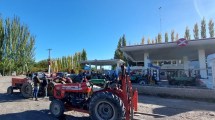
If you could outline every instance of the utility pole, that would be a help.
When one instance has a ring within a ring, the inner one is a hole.
[[[160,22],[160,34],[162,34],[162,24],[161,15],[161,11],[162,7],[157,8],[159,9]]]
[[[48,68],[48,74],[51,75],[50,73],[51,67],[51,60],[50,53],[52,49],[48,48],[50,49],[46,49],[49,51],[48,60],[49,67]]]

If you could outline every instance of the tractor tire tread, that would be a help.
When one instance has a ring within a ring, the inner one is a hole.
[[[50,108],[49,108],[51,112],[51,114],[55,116],[57,118],[61,118],[64,114],[65,108],[64,107],[64,103],[62,101],[55,99],[53,100],[52,101],[50,105]],[[52,110],[53,108],[52,109],[53,104],[57,104],[56,103],[60,105],[61,109],[60,107],[60,113],[57,115],[53,114]]]
[[[23,96],[23,97],[28,98],[34,97],[33,96],[33,90],[34,86],[33,88],[33,82],[26,82],[25,84],[24,82],[21,88],[21,92]],[[30,90],[28,92],[24,91],[27,90],[24,88],[28,86],[30,86]]]
[[[102,92],[100,93],[96,93],[91,99],[89,106],[89,110],[90,118],[93,120],[101,120],[96,116],[95,111],[95,107],[99,100],[100,101],[107,101],[114,105],[114,108],[116,112],[117,112],[115,118],[114,116],[114,120],[123,120],[125,116],[125,108],[123,103],[121,99],[116,95],[112,93],[108,92]]]
[[[13,94],[13,87],[11,86],[10,85],[7,89],[7,94]]]

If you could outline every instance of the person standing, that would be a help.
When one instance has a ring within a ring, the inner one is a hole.
[[[45,93],[45,99],[47,97],[48,93],[47,94],[48,81],[47,77],[45,73],[43,73],[43,77],[44,75],[43,79],[43,83],[42,83]]]
[[[33,79],[34,85],[33,98],[35,98],[35,101],[38,101],[38,94],[39,90],[40,80],[38,77],[38,73],[35,73],[35,75]]]

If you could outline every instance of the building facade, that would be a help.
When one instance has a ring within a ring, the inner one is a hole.
[[[168,75],[175,74],[179,76],[183,76],[181,75],[188,76],[200,76],[202,82],[209,88],[213,88],[215,87],[214,82],[215,84],[215,80],[213,78],[209,79],[209,75],[210,71],[214,67],[212,63],[210,66],[208,62],[213,62],[214,58],[213,59],[213,55],[215,52],[215,38],[212,38],[208,39],[190,40],[180,39],[175,42],[161,43],[154,44],[138,45],[122,47],[120,51],[123,51],[125,57],[133,62],[144,62],[144,65],[142,66],[143,70],[154,69],[156,69],[155,65],[159,71],[157,75],[159,79],[167,79]],[[212,56],[209,61],[208,58],[209,56]]]

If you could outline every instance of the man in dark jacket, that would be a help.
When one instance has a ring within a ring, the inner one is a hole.
[[[35,98],[35,101],[38,101],[38,96],[37,98],[39,90],[40,80],[38,77],[38,73],[35,73],[35,75],[33,79],[34,85],[33,98]]]

